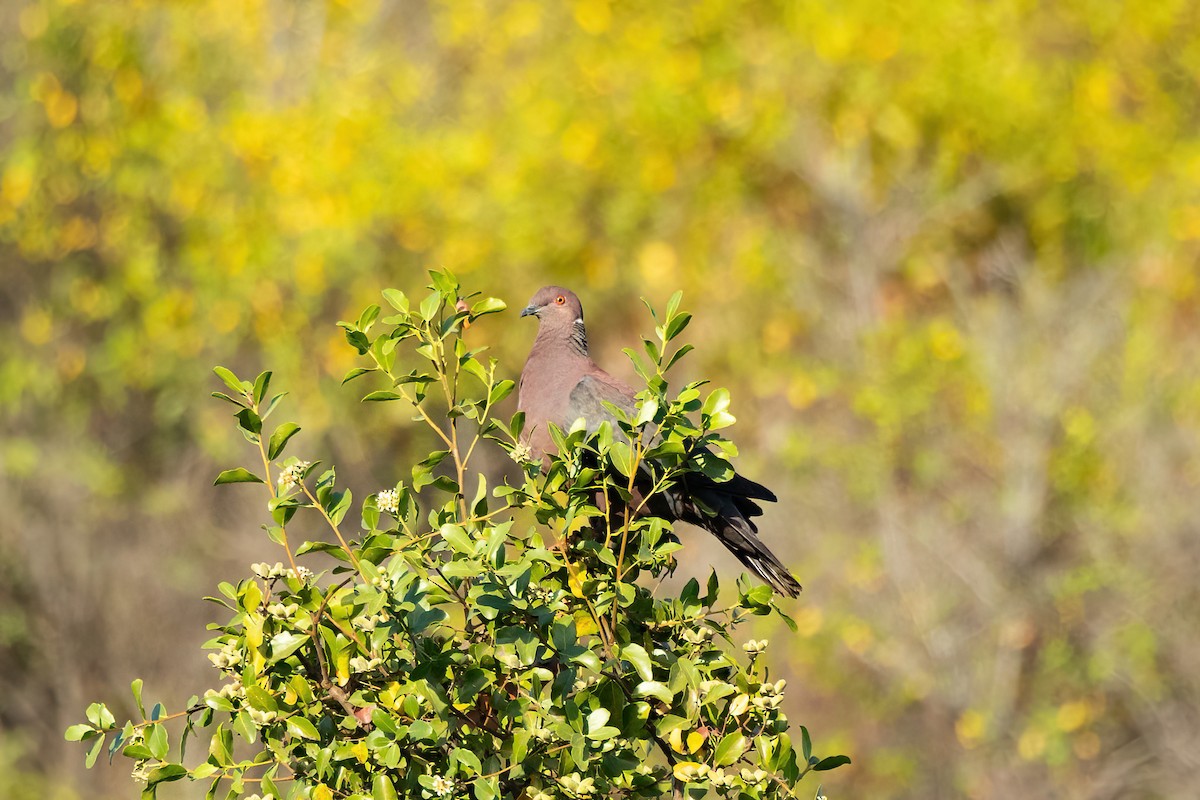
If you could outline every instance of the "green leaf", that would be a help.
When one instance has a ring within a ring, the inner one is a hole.
[[[672,294],[672,295],[668,302],[665,313],[665,318],[670,321],[674,316],[681,302],[683,294],[683,290],[678,290]]]
[[[378,773],[373,777],[372,788],[372,800],[398,800],[397,792],[390,778],[386,774]]]
[[[131,690],[137,707],[144,720],[146,714],[142,698],[143,680],[139,678],[133,680],[131,684]]]
[[[268,458],[273,460],[281,455],[289,439],[302,429],[299,426],[290,422],[279,425],[270,438],[268,452]]]
[[[165,758],[168,752],[169,744],[166,730],[161,724],[149,725],[146,731],[146,744],[154,758],[161,760]]]
[[[714,766],[726,766],[734,763],[740,758],[747,748],[747,741],[744,735],[738,730],[724,737],[714,750],[713,761]]]
[[[812,756],[812,745],[809,732],[806,727],[802,726],[800,727],[801,733],[802,752],[803,760],[807,763]]]
[[[215,366],[213,371],[230,389],[239,395],[246,395],[246,388],[233,372],[226,368],[221,366]]]
[[[256,435],[260,433],[262,428],[262,421],[258,414],[251,409],[246,408],[239,412],[235,415],[239,422],[239,427],[248,432]]]
[[[277,661],[289,656],[311,639],[307,636],[286,631],[277,634],[272,638],[270,644],[272,661]]]
[[[221,392],[212,392],[211,396],[215,398],[222,399],[231,403],[240,408],[246,408],[245,402],[237,399]]]
[[[395,309],[403,314],[409,314],[409,301],[406,295],[402,292],[395,289],[390,288],[383,290],[382,294],[386,301]]]
[[[658,401],[652,397],[643,402],[635,421],[635,425],[641,426],[653,420],[658,410]]]
[[[262,479],[242,467],[233,469],[224,471],[219,474],[214,482],[214,485],[228,484],[233,483],[265,483]]]
[[[367,332],[373,325],[380,313],[381,309],[379,305],[375,304],[371,304],[362,312],[357,322],[356,327],[363,332]]]
[[[443,299],[442,293],[438,291],[434,291],[422,301],[419,308],[419,312],[422,319],[427,322],[431,321],[436,314],[441,305]]]
[[[811,768],[815,771],[824,771],[833,769],[843,765],[850,764],[851,760],[848,756],[842,755],[837,755],[824,758]]]
[[[465,529],[458,525],[450,524],[446,524],[441,527],[439,531],[444,539],[457,551],[464,554],[469,555],[473,554],[475,550],[475,542],[466,531]]]
[[[505,379],[497,383],[492,389],[489,395],[488,402],[491,406],[500,402],[511,394],[515,387],[515,383],[511,380]]]
[[[253,389],[253,399],[256,404],[261,404],[266,395],[272,375],[271,371],[264,371],[258,375],[255,381]]]
[[[631,474],[633,467],[632,463],[633,459],[632,450],[627,442],[618,440],[613,442],[609,450],[609,457],[614,467],[623,475],[627,477]]]
[[[112,728],[115,724],[115,718],[103,703],[91,703],[85,713],[88,720],[99,730],[107,730]]]
[[[310,720],[303,716],[295,715],[287,718],[287,727],[289,732],[294,736],[307,739],[316,740],[320,739],[317,729]]]
[[[668,705],[672,703],[674,695],[662,682],[650,680],[639,683],[634,692],[636,697],[644,697],[649,696],[654,697],[659,700]]]
[[[652,681],[653,675],[652,662],[648,653],[640,644],[630,644],[621,648],[621,658],[630,663],[643,681]]]
[[[251,706],[261,711],[279,711],[279,706],[275,697],[265,690],[262,686],[255,684],[251,684],[245,687],[246,697]]]
[[[483,315],[500,312],[506,310],[507,306],[505,302],[497,298],[492,297],[488,297],[479,301],[472,306],[470,313],[473,318],[477,318]]]
[[[179,780],[188,774],[188,770],[183,766],[179,764],[164,764],[157,767],[150,772],[147,777],[147,788],[151,788],[160,784]]]
[[[675,351],[664,366],[662,370],[664,373],[669,370],[683,357],[694,349],[694,346],[690,344],[685,344]]]
[[[481,760],[478,755],[469,749],[461,748],[457,748],[451,752],[451,757],[452,761],[456,761],[469,769],[474,774],[479,774],[483,772]],[[519,761],[514,757],[514,762]]]
[[[344,385],[354,379],[368,373],[376,371],[376,368],[357,367],[348,371],[340,383]]]
[[[362,398],[362,402],[381,402],[392,401],[402,399],[402,395],[389,390],[378,390],[370,393]]]
[[[93,726],[88,724],[76,724],[71,726],[66,730],[65,737],[65,741],[79,741],[92,737],[87,734],[95,735],[97,732]]]
[[[476,667],[468,670],[464,673],[457,687],[457,698],[459,703],[471,703],[483,688],[491,682],[491,677],[481,669]]]
[[[674,317],[665,325],[665,341],[669,341],[677,336],[687,327],[691,320],[691,314],[685,312]]]
[[[105,741],[105,737],[101,736],[96,738],[93,744],[89,750],[85,759],[85,764],[88,769],[92,768],[103,749]]]

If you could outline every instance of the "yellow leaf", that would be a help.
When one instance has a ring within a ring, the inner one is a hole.
[[[368,749],[365,743],[360,741],[351,748],[352,755],[361,763],[365,763],[368,758]]]

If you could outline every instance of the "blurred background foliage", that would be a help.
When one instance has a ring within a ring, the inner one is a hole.
[[[583,294],[597,358],[618,373],[637,331],[651,328],[637,296],[659,303],[682,287],[698,350],[684,370],[734,388],[742,469],[779,491],[763,532],[806,584],[796,610],[801,635],[769,630],[780,673],[798,684],[788,713],[855,763],[825,782],[830,797],[1178,798],[1200,794],[1200,655],[1196,500],[1200,478],[1200,294],[1200,4],[1070,0],[692,2],[351,0],[15,0],[0,7],[0,504],[0,795],[17,798],[132,797],[124,771],[82,772],[82,753],[60,734],[92,698],[120,703],[134,674],[159,698],[180,701],[212,678],[197,648],[213,615],[197,598],[273,551],[257,528],[262,508],[209,485],[217,469],[241,462],[208,367],[269,368],[291,393],[305,457],[331,459],[366,492],[393,483],[422,442],[406,419],[362,406],[337,383],[355,359],[333,322],[376,300],[384,285],[413,291],[435,265],[519,308],[542,283],[563,282]],[[534,331],[510,314],[480,331],[515,378]],[[683,575],[730,563],[702,533],[687,530]]]

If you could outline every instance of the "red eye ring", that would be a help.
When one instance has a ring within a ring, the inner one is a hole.
[[[561,295],[556,297],[555,302],[558,305],[563,305],[565,302],[565,296]]]

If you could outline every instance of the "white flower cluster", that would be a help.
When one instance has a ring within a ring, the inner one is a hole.
[[[710,774],[708,765],[694,762],[687,762],[676,766],[674,770],[676,777],[685,782],[693,782],[701,780]]]
[[[576,680],[573,685],[574,691],[579,692],[583,691],[599,683],[601,677],[597,675],[592,675]]]
[[[368,672],[382,665],[382,659],[377,657],[368,659],[361,656],[354,656],[349,661],[349,667],[352,673],[361,673]]]
[[[278,602],[268,606],[266,610],[269,616],[279,619],[291,619],[299,610],[299,606],[294,603],[286,603]]]
[[[768,774],[760,769],[751,770],[744,768],[740,772],[740,777],[748,784],[754,785],[759,784],[767,779]]]
[[[559,778],[560,785],[570,794],[581,797],[588,796],[594,793],[596,788],[593,778],[589,777],[584,778],[578,773],[572,773]]]
[[[223,697],[230,700],[237,698],[241,698],[245,696],[245,689],[238,677],[235,676],[231,678],[231,682],[222,686],[219,691],[210,689],[205,692],[205,698],[212,697]]]
[[[727,787],[733,784],[735,777],[727,774],[722,769],[714,769],[709,771],[708,776],[709,782],[715,787]]]
[[[519,464],[527,463],[532,461],[532,451],[528,444],[524,443],[518,443],[510,453],[510,457]]]
[[[380,624],[389,620],[390,618],[386,611],[381,611],[380,613],[354,621],[358,628],[366,632],[372,632]]]
[[[456,783],[453,779],[440,775],[435,775],[432,781],[432,790],[437,797],[444,797],[453,793]]]
[[[743,644],[743,649],[752,656],[756,656],[765,651],[768,645],[768,640],[754,640],[752,639]]]
[[[239,664],[242,660],[242,654],[232,641],[224,645],[219,652],[209,654],[208,658],[218,669],[227,670],[231,670]]]
[[[530,796],[530,800],[554,800],[554,796],[540,789]]]
[[[285,567],[281,562],[270,565],[264,562],[259,562],[251,565],[251,570],[260,577],[266,580],[283,577],[287,578],[298,577],[301,581],[306,583],[312,580],[314,573],[306,567],[299,565],[295,571]]]
[[[759,709],[777,709],[781,704],[783,700],[783,691],[786,686],[786,679],[781,679],[773,684],[768,682],[764,683],[760,688],[759,695],[752,700],[752,704]]]
[[[689,643],[695,645],[700,645],[705,644],[711,641],[713,637],[713,629],[703,626],[698,628],[685,630],[682,635],[682,638]]]
[[[278,716],[276,712],[267,710],[265,711],[250,707],[248,713],[251,719],[257,727],[261,728],[266,727],[275,722]]]
[[[131,773],[131,778],[135,781],[141,783],[147,783],[151,767],[148,760],[141,760],[136,763],[135,767]]]
[[[398,492],[394,489],[388,489],[378,492],[376,499],[378,508],[382,511],[395,515],[399,513],[399,497]]]
[[[248,796],[242,800],[276,800],[275,795],[271,793],[262,796],[256,795],[258,794]]]
[[[299,461],[287,467],[281,471],[278,481],[281,487],[286,490],[301,483],[305,473],[311,465],[311,462],[305,461]]]

